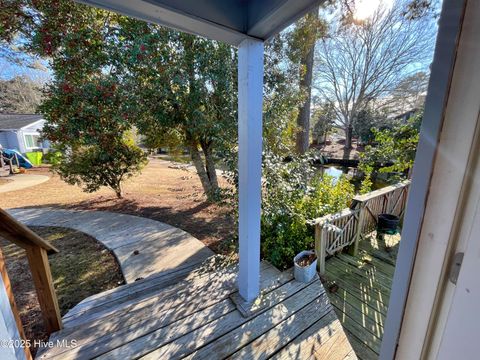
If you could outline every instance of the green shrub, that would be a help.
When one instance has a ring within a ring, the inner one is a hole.
[[[50,151],[44,155],[43,158],[43,162],[54,165],[58,165],[59,164],[61,160],[62,154],[60,151]]]
[[[354,194],[354,187],[344,176],[338,180],[326,175],[318,176],[311,164],[312,156],[307,156],[296,158],[287,163],[275,156],[265,156],[264,161],[264,184],[262,204],[261,231],[261,248],[262,256],[281,270],[292,266],[293,257],[300,251],[313,248],[314,244],[314,228],[312,220],[330,213],[336,212],[348,206]]]
[[[97,145],[81,146],[75,148],[69,149],[58,164],[53,167],[53,170],[59,174],[64,181],[72,185],[77,185],[82,187],[85,192],[94,192],[103,186],[108,187],[114,190],[118,198],[122,198],[123,194],[122,185],[124,181],[140,171],[147,164],[147,158],[143,151],[125,136],[124,138],[108,147],[103,148]]]
[[[375,139],[371,145],[366,146],[365,150],[360,156],[359,170],[365,174],[366,184],[362,184],[366,192],[371,184],[371,178],[374,178],[378,173],[388,174],[388,183],[392,184],[403,180],[408,177],[413,165],[416,153],[416,150],[419,139],[419,133],[421,124],[423,117],[423,112],[419,112],[418,114],[404,122],[396,124],[391,128],[381,130],[375,129],[371,129]]]

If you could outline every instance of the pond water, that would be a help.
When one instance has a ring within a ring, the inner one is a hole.
[[[329,166],[331,167],[325,167],[323,171],[323,174],[329,175],[335,179],[335,181],[339,179],[344,172],[340,169],[334,166]]]

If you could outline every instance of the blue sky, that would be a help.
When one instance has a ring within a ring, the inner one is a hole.
[[[7,55],[12,52],[3,46],[0,49],[0,79],[8,80],[16,76],[20,76],[24,75],[29,77],[36,81],[44,83],[50,79],[52,75],[51,71],[48,67],[48,62],[28,55],[24,53],[18,55],[18,61],[11,61]],[[27,64],[31,64],[35,66],[27,66]]]

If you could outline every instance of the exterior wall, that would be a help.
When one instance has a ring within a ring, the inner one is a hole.
[[[0,132],[0,144],[4,147],[2,148],[11,149],[15,149],[19,150],[20,148],[17,136],[17,133],[13,131],[4,131]]]
[[[18,332],[17,326],[11,308],[2,278],[0,276],[0,341],[9,341],[16,342],[18,345],[21,341],[21,338]],[[0,359],[5,360],[26,359],[25,353],[22,347],[18,346],[12,347],[2,345],[0,348]]]
[[[21,130],[19,130],[16,135],[17,135],[18,150],[22,153],[24,153],[28,151],[30,151],[30,149],[27,149],[26,145],[25,138],[24,139],[25,132]]]
[[[41,120],[34,123],[19,130],[15,131],[4,131],[0,132],[0,144],[5,148],[18,150],[21,153],[23,153],[34,150],[34,149],[28,148],[25,139],[25,135],[40,135],[42,129],[46,121],[45,120]],[[51,144],[47,141],[43,141],[42,146],[36,149],[49,149]]]
[[[386,335],[391,315],[395,314],[391,299],[399,299],[395,287],[405,279],[407,287],[404,291],[408,294],[398,342],[392,342],[392,347],[397,348],[396,359],[452,359],[452,355],[464,359],[478,358],[478,327],[477,302],[474,307],[467,303],[459,307],[452,302],[455,295],[465,293],[473,299],[478,299],[478,269],[473,270],[464,264],[473,255],[467,251],[464,233],[479,237],[472,224],[477,224],[470,201],[478,201],[478,177],[474,175],[475,163],[478,159],[480,121],[478,117],[480,84],[480,21],[480,2],[474,0],[462,1],[444,0],[435,58],[444,59],[442,68],[434,59],[425,113],[421,136],[414,167],[412,185],[426,186],[425,195],[411,192],[407,212],[412,218],[405,220],[402,238],[409,240],[400,245],[398,259],[405,255],[403,249],[413,246],[413,271],[410,278],[407,270],[397,264],[385,330]],[[454,254],[458,252],[465,252],[465,258],[459,274],[459,280],[464,273],[477,280],[467,287],[459,282],[455,285],[449,281],[450,266],[455,263]],[[451,83],[441,81],[442,77],[449,76],[448,57],[456,55]],[[452,330],[452,320],[462,320],[461,329],[456,328],[454,336],[444,331],[448,328]],[[415,232],[405,233],[408,221],[419,224]],[[473,254],[478,259],[478,249],[472,246]],[[417,171],[426,175],[424,180],[418,177]],[[421,200],[425,201],[424,211],[418,204]],[[434,147],[434,152],[430,157],[428,147]],[[472,331],[472,322],[477,327],[477,331]],[[439,120],[435,121],[433,115]]]
[[[28,152],[37,149],[47,149],[51,146],[48,141],[43,141],[42,147],[33,149],[28,147],[25,139],[25,135],[40,135],[41,131],[43,127],[46,122],[45,120],[40,120],[28,126],[21,128],[17,133],[18,150],[22,153]]]
[[[8,139],[7,134],[6,132],[0,132],[0,144],[3,148],[7,148],[9,147],[8,143]]]

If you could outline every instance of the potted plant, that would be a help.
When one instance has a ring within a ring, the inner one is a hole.
[[[302,251],[294,257],[294,275],[296,280],[302,282],[308,283],[312,280],[316,273],[317,263],[317,257],[314,251]]]

